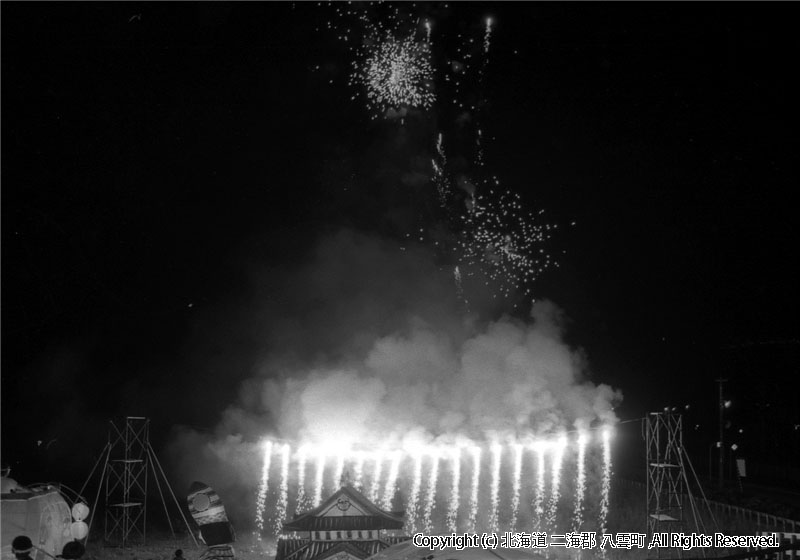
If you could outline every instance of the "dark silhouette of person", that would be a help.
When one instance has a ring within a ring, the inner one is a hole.
[[[31,560],[31,553],[33,549],[33,544],[29,537],[21,535],[14,538],[12,542],[12,550],[17,560]]]

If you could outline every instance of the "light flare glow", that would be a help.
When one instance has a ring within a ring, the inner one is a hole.
[[[407,510],[407,529],[417,531],[502,530],[500,515],[510,530],[556,530],[559,507],[568,507],[572,517],[561,520],[570,524],[562,530],[584,530],[587,513],[597,515],[597,529],[607,530],[611,473],[611,427],[606,427],[591,438],[588,431],[578,431],[571,448],[565,434],[555,439],[535,439],[527,436],[517,441],[510,439],[502,443],[478,443],[462,437],[455,443],[438,444],[411,442],[395,448],[389,445],[378,450],[368,451],[304,444],[296,447],[287,442],[266,440],[263,445],[263,461],[256,502],[256,525],[261,536],[266,525],[279,531],[287,517],[289,504],[296,504],[295,514],[321,504],[324,491],[332,491],[327,481],[349,483],[342,475],[344,467],[354,468],[357,481],[367,485],[382,508],[389,510],[396,506]],[[588,445],[591,440],[602,448],[601,495],[599,505],[586,503]],[[565,456],[567,449],[574,450],[575,490],[568,500],[561,498],[564,475]],[[534,483],[529,487],[522,484],[526,453],[531,457],[530,476]],[[461,487],[465,468],[469,470],[468,492],[462,497]],[[314,473],[308,483],[306,477],[309,461],[314,463]],[[523,496],[529,500],[530,509],[521,508]],[[369,462],[372,468],[368,476],[364,471],[364,462]],[[484,452],[488,453],[487,462],[482,461]],[[504,453],[509,465],[504,467]],[[269,486],[274,478],[274,489]],[[403,503],[395,503],[400,497]]]
[[[266,441],[264,445],[262,470],[261,477],[257,499],[256,524],[260,535],[264,528],[264,519],[263,521],[269,482],[269,474],[271,462],[272,449],[273,445],[272,441]]]

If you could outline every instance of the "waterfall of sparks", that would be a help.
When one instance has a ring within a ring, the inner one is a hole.
[[[316,459],[315,482],[313,500],[313,508],[321,504],[324,478],[324,472],[326,457],[324,452],[318,452]]]
[[[499,444],[493,444],[491,447],[491,483],[490,487],[491,497],[491,506],[489,522],[489,530],[495,533],[499,531],[499,520],[498,516],[499,500],[500,475],[501,471],[502,446]]]
[[[477,520],[479,489],[480,476],[481,458],[481,449],[476,446],[471,448],[471,452],[473,460],[471,488],[469,507],[469,514],[468,523],[469,531],[475,532],[476,528]]]
[[[392,506],[392,501],[394,497],[396,489],[400,463],[403,455],[399,452],[393,452],[389,471],[384,490],[382,505],[385,510],[390,510]]]
[[[448,530],[452,532],[457,532],[457,521],[458,511],[460,504],[460,474],[461,450],[457,446],[453,451],[451,458],[451,491],[447,516],[447,522]]]
[[[335,466],[333,473],[333,488],[338,490],[342,485],[342,477],[344,469],[345,458],[343,453],[341,451],[337,454]]]
[[[523,446],[520,444],[514,444],[513,448],[514,452],[513,459],[513,468],[511,516],[510,528],[512,532],[516,530],[517,519],[520,502],[521,477],[523,454]]]
[[[428,482],[427,491],[424,507],[423,526],[423,532],[430,534],[433,532],[432,513],[435,503],[439,469],[439,454],[435,450],[431,455],[431,465]]]
[[[363,453],[359,452],[356,456],[354,467],[354,479],[353,483],[354,487],[360,491],[363,491],[362,485],[363,481],[363,467],[365,458]]]
[[[552,530],[556,530],[556,517],[560,493],[561,474],[565,449],[567,444],[566,438],[561,438],[555,445],[552,457],[551,490],[549,506],[547,516],[547,521],[548,527]]]
[[[587,441],[587,437],[585,433],[581,432],[577,440],[578,445],[576,485],[574,520],[574,531],[579,533],[583,524],[583,509],[586,483],[585,462],[585,453]]]
[[[262,472],[261,480],[257,497],[256,521],[256,525],[258,529],[259,537],[263,531],[264,526],[264,522],[263,518],[265,509],[267,492],[268,488],[272,449],[273,445],[271,441],[267,441],[264,446],[264,450]]]
[[[286,514],[288,501],[289,465],[290,467],[291,448],[289,444],[283,444],[281,451],[281,465],[279,491],[274,522],[275,524],[275,531],[276,537],[281,534],[283,523],[286,518]]]
[[[536,528],[541,530],[544,512],[543,508],[545,487],[545,447],[543,443],[539,442],[534,447],[537,462],[536,471],[536,488],[534,500],[532,505],[532,509],[535,517]]]
[[[599,532],[604,535],[607,530],[607,523],[609,506],[611,478],[611,450],[610,446],[611,432],[611,427],[605,427],[602,432],[603,460],[602,492],[600,506]]]
[[[296,501],[296,513],[304,511],[307,509],[305,490],[305,477],[307,454],[307,450],[304,445],[298,450],[297,459],[297,475],[298,483]]]
[[[422,468],[423,454],[417,453],[413,456],[414,462],[413,477],[407,506],[408,526],[411,533],[416,532],[417,515],[416,514],[422,478]]]
[[[375,454],[374,465],[374,472],[371,486],[369,496],[370,501],[377,502],[380,485],[380,480],[382,475],[383,461],[383,453],[379,451]]]
[[[487,55],[489,51],[492,29],[492,19],[487,17],[483,44],[484,50],[484,55]]]

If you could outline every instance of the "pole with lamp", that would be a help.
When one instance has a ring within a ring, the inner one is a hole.
[[[721,491],[724,486],[724,457],[725,453],[724,436],[724,409],[730,407],[731,401],[725,401],[723,395],[723,383],[727,382],[727,379],[719,378],[717,380],[719,388],[719,399],[718,404],[719,412],[719,440],[718,444],[719,450],[718,477],[718,486]]]

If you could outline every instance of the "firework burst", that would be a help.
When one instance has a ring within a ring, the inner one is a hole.
[[[394,111],[399,113],[410,108],[421,109],[431,109],[436,98],[433,89],[433,68],[431,64],[430,43],[426,40],[416,40],[416,32],[404,37],[399,38],[387,31],[373,46],[363,60],[357,59],[354,64],[355,68],[350,80],[351,85],[364,87],[366,102],[374,117]]]
[[[484,274],[486,285],[494,288],[494,297],[509,297],[519,292],[530,297],[533,283],[542,272],[555,264],[545,247],[556,225],[540,223],[541,211],[537,214],[525,209],[518,194],[512,191],[497,192],[491,188],[486,193],[473,196],[467,201],[468,209],[463,218],[462,235],[459,242],[462,274],[473,275],[480,271]]]

